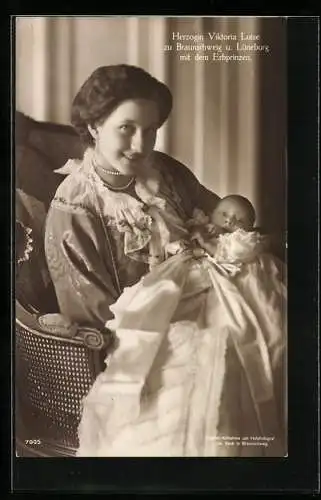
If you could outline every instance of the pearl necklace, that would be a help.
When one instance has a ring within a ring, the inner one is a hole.
[[[107,175],[119,176],[124,175],[119,172],[120,171],[114,170],[110,170],[100,165],[99,164],[99,168],[105,172],[103,173],[109,174]]]
[[[130,187],[133,182],[135,181],[135,177],[133,176],[127,184],[123,186],[114,186],[110,184],[104,179],[102,179],[99,175],[97,171],[97,168],[101,168],[104,172],[109,174],[118,176],[122,175],[124,175],[117,171],[110,171],[101,166],[98,166],[96,162],[94,160],[93,162],[93,166],[95,171],[104,185],[105,185],[109,188],[116,191],[120,191],[125,190]]]
[[[98,167],[106,173],[106,174],[115,176],[119,176],[124,175],[120,172],[116,170],[110,170],[101,165],[98,164],[96,160],[95,156],[93,156],[92,161],[93,165],[96,171],[97,167]]]
[[[132,177],[129,182],[125,185],[123,186],[113,186],[111,185],[106,181],[102,179],[102,181],[106,186],[112,190],[119,191],[125,190],[130,187],[135,180],[135,177]]]

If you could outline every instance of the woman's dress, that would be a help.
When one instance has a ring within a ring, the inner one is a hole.
[[[186,245],[188,233],[187,226],[194,207],[198,207],[208,214],[217,201],[181,164],[168,162],[166,156],[156,155],[145,177],[138,178],[133,192],[114,192],[107,188],[92,169],[89,150],[82,163],[71,162],[68,176],[59,187],[49,212],[46,231],[46,257],[61,311],[75,322],[101,327],[105,325],[116,332],[116,346],[106,359],[107,369],[99,375],[84,401],[79,433],[79,456],[284,456],[286,452],[285,378],[286,336],[286,290],[282,274],[282,265],[269,254],[256,253],[256,241],[238,234],[222,239],[216,259]],[[253,256],[243,264],[241,255]]]

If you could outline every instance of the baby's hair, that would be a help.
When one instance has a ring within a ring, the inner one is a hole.
[[[246,197],[236,194],[231,194],[233,195],[228,195],[221,199],[220,201],[227,200],[236,201],[240,203],[245,207],[248,212],[250,221],[252,225],[254,225],[256,218],[256,213],[254,208],[252,204]]]

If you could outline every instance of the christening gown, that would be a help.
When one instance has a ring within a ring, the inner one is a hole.
[[[189,243],[187,221],[161,193],[162,178],[155,168],[154,183],[136,182],[135,191],[145,207],[135,205],[129,195],[114,196],[113,213],[120,214],[125,254],[136,262],[143,261],[149,263],[150,271],[134,285],[124,287],[121,295],[108,306],[110,313],[105,325],[115,334],[115,346],[106,359],[106,369],[99,375],[83,401],[77,457],[210,457],[283,456],[287,454],[286,431],[286,331],[286,281],[284,264],[264,250],[261,237],[257,233],[240,230],[218,237],[216,251],[211,255],[201,248]]]

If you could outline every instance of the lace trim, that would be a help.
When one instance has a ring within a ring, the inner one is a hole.
[[[92,216],[97,216],[97,212],[92,209],[92,208],[85,204],[80,202],[74,203],[61,196],[56,196],[52,201],[51,205],[57,208],[65,209],[71,209],[75,212],[85,213]]]
[[[267,239],[266,236],[261,235],[255,231],[248,232],[242,229],[238,229],[232,233],[227,233],[219,235],[217,248],[216,250],[215,257],[219,262],[234,263],[245,263],[253,260],[265,251]]]

